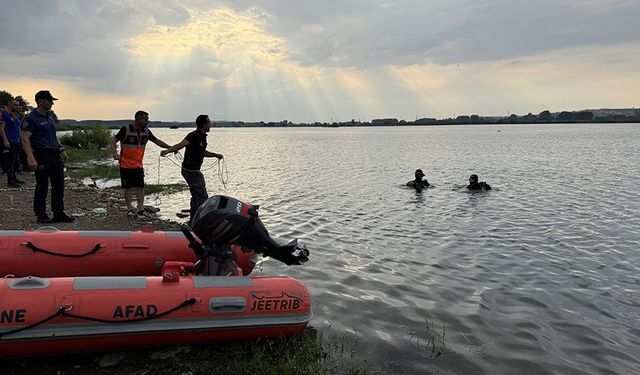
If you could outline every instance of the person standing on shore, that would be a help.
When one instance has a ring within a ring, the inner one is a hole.
[[[5,134],[10,146],[9,149],[9,153],[4,156],[3,163],[4,169],[7,174],[7,182],[9,187],[19,187],[24,182],[15,177],[20,167],[19,162],[21,135],[21,131],[20,124],[21,120],[18,114],[18,110],[20,109],[20,103],[15,99],[10,102],[6,111],[2,112],[2,120],[5,124]]]
[[[43,90],[36,93],[35,98],[37,107],[26,116],[22,133],[22,146],[26,154],[29,168],[35,171],[36,184],[34,192],[34,201],[33,208],[39,223],[63,222],[73,222],[75,218],[68,216],[64,211],[64,163],[67,159],[67,155],[57,138],[55,120],[50,111],[56,99],[49,91]],[[46,203],[49,181],[51,182],[51,209],[53,213],[53,219],[49,218],[46,211]]]
[[[171,147],[161,140],[154,136],[148,127],[149,121],[149,115],[146,111],[138,110],[134,116],[134,122],[121,128],[117,134],[111,139],[111,147],[112,155],[115,160],[119,160],[121,183],[124,192],[124,196],[128,214],[135,212],[132,202],[132,197],[135,192],[137,202],[137,213],[144,216],[144,175],[143,162],[144,154],[147,142],[151,141],[160,147],[165,148]],[[116,146],[116,142],[120,142],[120,153],[117,152]]]
[[[5,131],[5,124],[0,118],[0,141],[2,144],[0,147],[1,148],[0,155],[0,164],[1,174],[5,174],[4,164],[5,164],[4,160],[7,158],[10,151],[10,144],[6,136]]]
[[[207,200],[208,196],[204,176],[200,170],[205,157],[214,157],[220,160],[223,159],[223,155],[206,150],[207,144],[207,134],[210,130],[211,126],[211,121],[208,115],[201,114],[196,119],[196,130],[191,132],[179,143],[170,147],[166,150],[161,151],[161,156],[165,156],[171,152],[176,152],[186,147],[185,154],[182,164],[181,174],[187,183],[191,194],[190,207],[190,215],[189,224],[191,224],[195,213],[201,204]]]

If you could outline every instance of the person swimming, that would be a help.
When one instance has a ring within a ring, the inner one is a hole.
[[[468,190],[475,191],[483,190],[488,191],[492,189],[490,185],[483,181],[482,182],[478,182],[478,175],[474,174],[472,174],[469,179],[469,184],[467,187]]]
[[[425,188],[430,186],[429,182],[425,179],[424,180],[421,178],[426,177],[421,169],[417,169],[415,172],[415,179],[410,181],[406,183],[406,186],[413,187],[417,189],[420,189]]]

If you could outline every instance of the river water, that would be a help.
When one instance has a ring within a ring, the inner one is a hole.
[[[640,124],[577,125],[533,125],[331,128],[238,128],[211,129],[208,149],[224,154],[228,174],[225,188],[220,181],[215,163],[208,158],[204,167],[210,194],[225,194],[260,206],[260,215],[271,235],[283,242],[297,237],[311,250],[311,260],[303,267],[286,267],[271,259],[262,263],[255,274],[285,274],[304,280],[312,296],[315,316],[311,324],[326,336],[347,344],[349,353],[375,370],[389,374],[640,374],[640,202],[637,186],[640,173]],[[158,157],[159,149],[150,143],[145,157],[147,182],[182,182],[178,165]],[[188,206],[188,191],[154,200],[165,217],[177,220],[174,213]],[[420,167],[434,187],[421,192],[402,186]],[[470,193],[460,188],[474,172],[494,188],[491,192]],[[435,358],[426,329],[430,324],[435,331],[445,330],[443,354]],[[171,144],[179,142],[190,129],[153,129],[157,137]]]

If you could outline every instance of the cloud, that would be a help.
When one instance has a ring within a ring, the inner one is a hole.
[[[56,84],[70,98],[81,98],[101,104],[83,106],[59,103],[58,108],[88,114],[90,109],[106,119],[126,115],[138,107],[151,108],[163,119],[191,120],[195,113],[210,109],[218,118],[252,120],[283,120],[306,121],[381,116],[449,115],[463,112],[490,113],[516,112],[548,107],[550,102],[565,106],[603,103],[625,105],[639,94],[630,84],[640,59],[631,51],[640,50],[640,33],[636,32],[640,6],[636,0],[485,0],[481,2],[472,0],[312,1],[273,0],[266,2],[247,1],[167,0],[38,0],[28,1],[6,0],[8,12],[0,12],[0,83],[35,88],[40,81],[55,92]],[[614,84],[621,88],[608,99],[599,93]]]

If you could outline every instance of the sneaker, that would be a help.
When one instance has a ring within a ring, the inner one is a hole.
[[[21,184],[16,181],[12,181],[14,182],[8,183],[8,186],[14,188],[18,188],[22,186]]]
[[[17,182],[19,184],[24,184],[25,182],[25,181],[18,179],[16,179],[15,182]]]
[[[74,218],[69,216],[62,212],[63,213],[54,214],[52,221],[53,222],[65,222],[69,223],[74,221],[76,219]]]
[[[48,224],[53,222],[51,218],[46,214],[42,215],[37,215],[37,222],[40,223]]]

